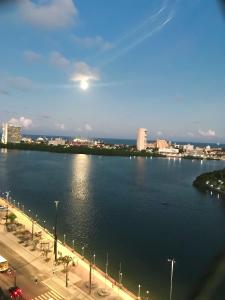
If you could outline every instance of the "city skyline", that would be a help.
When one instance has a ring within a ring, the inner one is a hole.
[[[48,1],[36,1],[24,0],[15,4],[3,5],[0,10],[0,32],[5,42],[1,43],[0,72],[0,122],[10,122],[23,127],[23,132],[29,134],[45,134],[65,136],[79,136],[125,138],[136,138],[137,128],[142,127],[149,129],[150,139],[163,138],[173,140],[215,142],[225,143],[225,126],[223,120],[223,112],[225,108],[223,97],[224,92],[225,64],[223,59],[225,42],[224,36],[225,24],[223,16],[217,1],[177,1],[167,0],[150,2],[146,0],[138,1],[123,0],[118,10],[118,2],[104,3],[104,1],[92,2],[66,0]]]

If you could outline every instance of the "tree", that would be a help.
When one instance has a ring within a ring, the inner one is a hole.
[[[13,224],[15,221],[17,217],[14,213],[10,212],[12,213],[8,214],[7,218],[10,222],[10,224]]]
[[[69,264],[73,261],[73,258],[72,257],[67,255],[67,256],[60,257],[59,260],[60,261],[62,262],[64,266],[64,270],[66,274],[66,287],[68,287],[68,268]]]

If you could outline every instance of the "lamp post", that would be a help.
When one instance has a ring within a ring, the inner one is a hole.
[[[105,264],[106,269],[105,270],[106,276],[108,276],[108,266],[109,262],[108,258],[108,254],[107,252],[106,259],[106,266]]]
[[[146,294],[146,300],[149,300],[149,291],[147,289]]]
[[[173,276],[174,268],[175,260],[174,258],[172,259],[168,259],[168,262],[172,263],[171,264],[171,268],[170,283],[170,300],[172,300],[172,296],[173,282]]]
[[[75,242],[76,241],[72,240],[73,252],[75,252]]]
[[[65,246],[66,242],[66,234],[64,234],[63,237],[63,243]]]
[[[92,271],[93,265],[92,264],[92,260],[90,260],[90,264],[89,275],[89,295],[91,295],[92,283]]]
[[[95,268],[95,261],[96,255],[94,253],[93,258],[93,265]]]
[[[84,251],[85,247],[83,245],[82,250],[82,257],[84,260]]]
[[[123,275],[122,271],[119,275],[119,285],[122,286],[122,281]]]
[[[119,270],[119,276],[118,277],[120,283],[121,272],[122,270],[122,265],[120,261]]]
[[[6,210],[6,214],[5,218],[6,220],[5,224],[7,227],[8,217],[8,206],[7,204]]]
[[[20,202],[18,202],[18,209],[20,209]]]
[[[46,229],[46,220],[43,220],[44,228],[45,231]]]
[[[24,205],[22,205],[22,210],[24,214]]]
[[[35,220],[32,219],[32,241],[34,237],[34,226]]]
[[[58,207],[59,201],[54,201],[55,203],[55,209],[56,207],[55,215],[55,219],[54,234],[54,247],[55,261],[57,261],[57,217],[58,217],[57,213],[58,211]]]
[[[138,288],[138,299],[141,299],[141,285],[139,283]]]
[[[6,195],[6,199],[8,203],[9,197],[9,195],[10,191],[6,191],[5,193]]]

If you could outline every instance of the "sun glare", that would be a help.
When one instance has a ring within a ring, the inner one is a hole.
[[[87,90],[89,88],[89,84],[88,81],[84,80],[83,79],[80,83],[80,88],[83,90]]]

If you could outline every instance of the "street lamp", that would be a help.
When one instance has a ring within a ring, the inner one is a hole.
[[[75,243],[74,245],[75,241],[73,240],[72,239],[73,251],[74,253],[75,251]]]
[[[7,204],[6,210],[6,214],[5,218],[6,220],[5,224],[7,227],[8,217],[8,206]]]
[[[44,231],[46,228],[46,222],[47,221],[43,220],[44,226]]]
[[[108,276],[108,265],[109,263],[108,258],[108,254],[107,252],[106,259],[106,266],[105,264],[106,269],[105,270],[106,276]]]
[[[24,214],[24,205],[22,205],[22,210]]]
[[[119,277],[118,278],[120,283],[121,272],[122,270],[122,265],[120,261],[119,270]]]
[[[54,201],[55,203],[55,209],[56,207],[55,215],[55,219],[54,234],[54,247],[55,261],[57,261],[57,219],[58,215],[57,217],[58,207],[59,201]]]
[[[147,289],[146,294],[146,300],[149,300],[149,291]]]
[[[15,199],[13,200],[14,206],[15,208]]]
[[[66,234],[64,234],[63,237],[63,243],[65,246],[66,242]]]
[[[35,213],[35,217],[36,218],[32,219],[32,239],[33,241],[34,233],[34,225],[37,221],[37,219],[38,215],[36,214]]]
[[[172,296],[173,282],[173,275],[174,269],[175,259],[174,258],[172,259],[168,259],[168,262],[171,262],[171,269],[170,284],[170,300],[172,300]]]
[[[18,210],[20,207],[20,202],[18,202]]]
[[[122,280],[123,274],[122,271],[119,275],[119,285],[123,286],[122,285]]]
[[[95,266],[95,261],[96,255],[94,253],[93,258],[93,266]]]
[[[141,299],[140,294],[141,296],[141,285],[139,283],[138,288],[138,299]]]
[[[84,260],[84,251],[85,247],[83,245],[82,250],[82,256]]]

